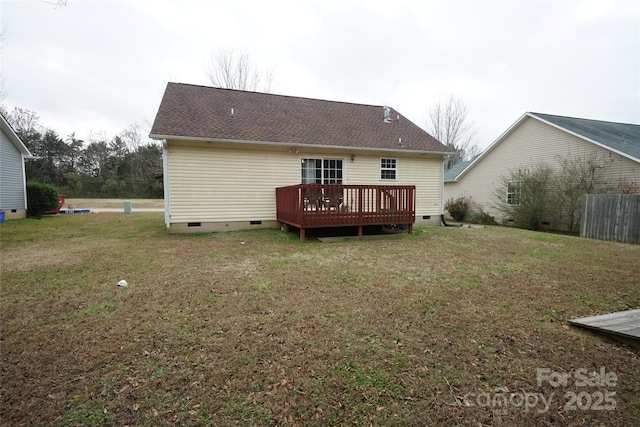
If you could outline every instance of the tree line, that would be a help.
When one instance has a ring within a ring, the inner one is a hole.
[[[87,142],[77,138],[74,132],[63,139],[56,131],[43,126],[36,112],[16,107],[12,111],[1,111],[34,158],[24,161],[27,181],[35,181],[53,185],[69,197],[82,198],[163,198],[162,161],[162,150],[159,144],[150,141],[142,136],[140,128],[137,124],[131,125],[118,134],[110,138],[100,134],[92,134]]]

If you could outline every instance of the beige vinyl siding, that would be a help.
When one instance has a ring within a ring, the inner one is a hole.
[[[499,221],[503,219],[494,206],[495,202],[494,194],[502,188],[501,178],[522,167],[533,167],[544,162],[554,168],[559,168],[558,157],[573,158],[587,156],[595,152],[602,158],[611,158],[611,163],[607,172],[613,185],[623,176],[640,183],[640,165],[633,161],[533,118],[527,117],[521,124],[488,152],[455,183],[445,183],[445,200],[465,196],[471,196],[473,201],[479,204]]]
[[[202,222],[211,223],[247,221],[267,221],[276,220],[275,187],[301,184],[301,158],[321,158],[342,159],[344,168],[344,184],[401,185],[416,185],[417,198],[416,215],[439,215],[442,177],[442,159],[438,156],[417,155],[412,158],[373,152],[356,152],[353,162],[349,151],[332,149],[308,151],[303,149],[298,150],[279,147],[230,144],[173,142],[167,143],[169,185],[170,223]],[[380,180],[380,161],[383,157],[397,159],[397,180]]]
[[[442,212],[440,207],[442,174],[442,159],[425,157],[403,157],[383,154],[372,156],[357,155],[354,162],[348,161],[346,165],[346,184],[396,185],[416,185],[416,216],[420,217],[424,215],[438,215]],[[380,179],[380,158],[396,158],[396,180]]]
[[[298,157],[286,152],[230,149],[214,149],[204,144],[200,146],[168,146],[170,208],[170,222],[220,222],[231,221],[276,220],[275,188],[298,183],[300,175]]]

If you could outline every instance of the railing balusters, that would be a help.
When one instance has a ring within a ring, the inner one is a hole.
[[[325,185],[317,184],[301,184],[292,186],[276,188],[276,198],[277,220],[297,227],[306,228],[336,226],[353,226],[395,224],[412,224],[415,220],[415,186],[344,185],[340,184]]]

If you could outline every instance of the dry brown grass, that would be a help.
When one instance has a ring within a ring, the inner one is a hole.
[[[65,210],[70,206],[76,209],[88,209],[111,208],[123,208],[124,201],[130,201],[133,208],[164,208],[164,201],[161,199],[98,199],[76,198],[66,198],[64,206]]]
[[[167,235],[160,214],[99,214],[10,221],[1,226],[1,425],[360,425],[590,425],[627,426],[640,424],[640,358],[638,352],[601,336],[566,326],[566,318],[640,307],[640,247],[501,228],[472,229],[424,228],[406,239],[300,243],[295,235],[272,230],[200,235]],[[536,367],[569,374],[580,368],[597,371],[604,367],[618,376],[615,386],[577,387],[574,380],[560,388],[536,384]],[[548,413],[511,406],[501,408],[478,406],[469,393],[526,393],[554,396]],[[565,410],[566,393],[583,392],[593,396],[606,391],[615,391],[615,410]],[[115,286],[121,278],[130,282],[126,289]]]

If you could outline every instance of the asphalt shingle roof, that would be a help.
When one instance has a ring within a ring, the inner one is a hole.
[[[450,181],[454,181],[457,176],[469,165],[472,163],[473,159],[472,160],[464,161],[457,163],[450,168],[450,169],[445,172],[444,176],[444,180],[445,182]]]
[[[640,125],[593,120],[536,113],[529,113],[532,115],[574,133],[609,147],[614,150],[626,154],[640,160]]]
[[[170,138],[243,141],[358,148],[441,153],[448,153],[449,149],[398,112],[391,108],[388,124],[384,120],[383,106],[376,106],[217,88],[177,83],[168,83],[150,134],[151,138]]]

